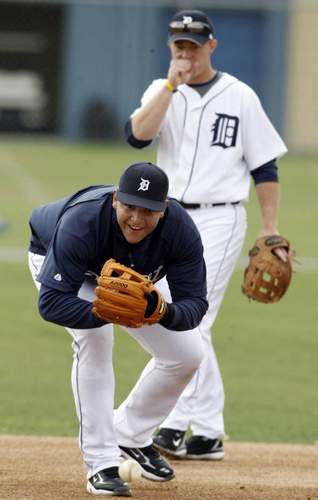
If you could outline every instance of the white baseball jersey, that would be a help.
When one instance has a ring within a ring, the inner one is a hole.
[[[287,149],[284,143],[274,128],[263,109],[258,97],[250,87],[227,73],[222,73],[221,77],[203,97],[194,89],[184,84],[179,86],[173,97],[160,129],[159,138],[157,164],[169,174],[170,186],[169,195],[187,203],[219,203],[247,200],[250,186],[250,171],[286,153]],[[148,101],[164,84],[164,79],[157,79],[149,86],[142,98],[142,104]]]

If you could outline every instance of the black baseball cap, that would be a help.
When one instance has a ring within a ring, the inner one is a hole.
[[[123,173],[120,179],[117,194],[117,199],[121,202],[125,204],[146,208],[153,211],[164,211],[166,204],[167,195],[169,186],[168,178],[164,171],[156,165],[151,163],[137,163],[129,166]]]
[[[214,37],[214,28],[211,20],[204,12],[197,10],[184,10],[176,13],[170,21],[168,29],[169,33],[168,40],[168,45],[179,40],[187,40],[195,43],[201,46],[205,44],[208,40],[212,40]]]

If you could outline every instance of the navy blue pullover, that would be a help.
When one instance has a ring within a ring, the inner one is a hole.
[[[188,330],[198,326],[208,307],[206,296],[206,273],[201,238],[191,218],[177,202],[171,199],[163,217],[153,232],[137,244],[130,244],[124,237],[117,222],[116,213],[112,206],[113,186],[91,186],[61,200],[35,209],[30,218],[31,235],[30,251],[46,256],[38,280],[41,284],[38,304],[41,316],[46,320],[69,328],[86,329],[99,327],[106,323],[92,315],[92,303],[76,296],[84,280],[91,280],[94,285],[103,265],[107,259],[112,258],[151,278],[154,283],[166,275],[172,298],[168,314],[161,324],[171,330]]]

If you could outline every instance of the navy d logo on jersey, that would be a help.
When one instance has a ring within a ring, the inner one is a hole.
[[[211,130],[213,134],[212,139],[211,146],[219,146],[225,149],[231,147],[235,147],[236,143],[239,121],[238,117],[228,115],[219,113],[216,112],[217,118],[213,125]]]

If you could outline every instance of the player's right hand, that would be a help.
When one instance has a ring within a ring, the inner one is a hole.
[[[181,59],[171,59],[170,65],[167,77],[169,81],[175,88],[179,85],[188,83],[190,81],[192,74],[192,65],[190,60],[185,58]]]

